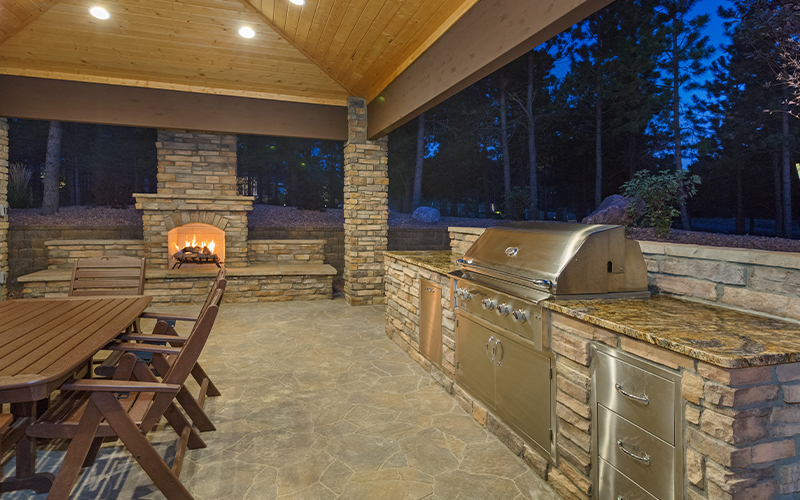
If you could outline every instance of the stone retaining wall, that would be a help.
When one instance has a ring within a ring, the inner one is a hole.
[[[325,252],[326,240],[319,240],[289,239],[285,240],[248,240],[248,260],[251,265],[260,264],[288,264],[292,263],[315,264],[325,264]]]
[[[125,256],[142,258],[144,253],[144,242],[140,239],[101,240],[49,240],[45,242],[48,264],[48,269],[71,269],[75,260],[92,257],[109,256]]]
[[[449,227],[450,248],[457,258],[461,258],[477,239],[485,230],[485,228],[453,227]]]
[[[708,303],[763,313],[800,320],[800,254],[755,250],[641,241],[640,245],[646,260],[651,289],[659,292],[689,297]]]
[[[78,240],[129,239],[142,240],[142,226],[98,226],[14,225],[9,228],[10,281],[15,282],[17,277],[48,268],[48,255],[45,241],[59,239]],[[325,262],[331,265],[337,270],[338,276],[342,276],[344,265],[344,230],[340,228],[298,228],[276,227],[249,227],[249,241],[271,239],[304,239],[325,240],[324,255]],[[444,250],[449,248],[449,236],[446,228],[390,228],[389,233],[389,249],[394,251],[411,250]]]
[[[45,241],[66,239],[73,240],[142,240],[142,226],[84,226],[50,225],[12,225],[9,229],[9,260],[11,281],[15,282],[18,277],[48,268],[48,257]]]

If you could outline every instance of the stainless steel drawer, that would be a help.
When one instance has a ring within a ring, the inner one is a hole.
[[[597,351],[596,370],[597,403],[601,404],[671,444],[675,445],[675,385],[672,381],[639,367],[602,352]]]
[[[442,358],[442,304],[441,306],[442,286],[421,278],[420,282],[419,341],[420,353],[437,366],[441,368]]]
[[[657,499],[610,465],[604,459],[598,459],[598,465],[599,483],[597,500],[656,500]]]
[[[601,405],[598,405],[598,455],[619,471],[658,498],[666,500],[674,498],[675,478],[675,449],[671,445],[623,418]]]

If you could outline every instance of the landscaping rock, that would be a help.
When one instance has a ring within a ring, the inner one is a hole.
[[[620,195],[612,195],[603,200],[603,201],[598,209],[587,217],[581,221],[585,224],[599,224],[630,225],[640,218],[644,208],[644,204],[642,201],[637,208],[635,221],[628,215],[628,208],[633,199],[624,197]]]
[[[415,220],[422,222],[429,223],[433,223],[438,222],[440,218],[440,214],[439,210],[429,207],[419,207],[413,212],[412,217]]]

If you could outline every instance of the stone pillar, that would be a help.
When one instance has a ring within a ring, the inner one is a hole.
[[[385,304],[383,253],[387,250],[388,240],[388,137],[372,141],[367,139],[367,107],[364,99],[349,97],[348,102],[348,139],[344,148],[344,213],[345,249],[344,286],[345,297],[350,305]]]
[[[0,118],[0,205],[7,207],[8,175],[8,167],[9,149],[8,132],[9,126],[6,118]],[[9,224],[7,215],[0,217],[0,273],[4,273],[5,279],[7,282],[9,269],[8,248],[8,232]],[[0,301],[5,300],[7,293],[7,284],[4,283],[0,285]]]

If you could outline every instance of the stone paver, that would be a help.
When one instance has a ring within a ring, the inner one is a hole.
[[[514,499],[559,500],[557,494],[484,428],[480,426],[417,364],[384,335],[384,306],[349,307],[343,299],[328,301],[257,304],[224,304],[217,325],[200,360],[223,394],[207,400],[206,407],[218,430],[202,434],[208,448],[189,451],[181,478],[197,500],[236,499],[260,500],[329,499]],[[164,498],[118,443],[106,443],[94,467],[84,471],[73,499],[157,499]],[[39,470],[56,470],[67,446],[57,442],[39,453]],[[161,453],[170,458],[174,452],[175,434],[163,426],[149,436]],[[22,492],[2,495],[4,500],[42,499],[46,496]],[[194,312],[191,308],[167,308],[176,314]],[[13,460],[3,471],[13,475]]]

